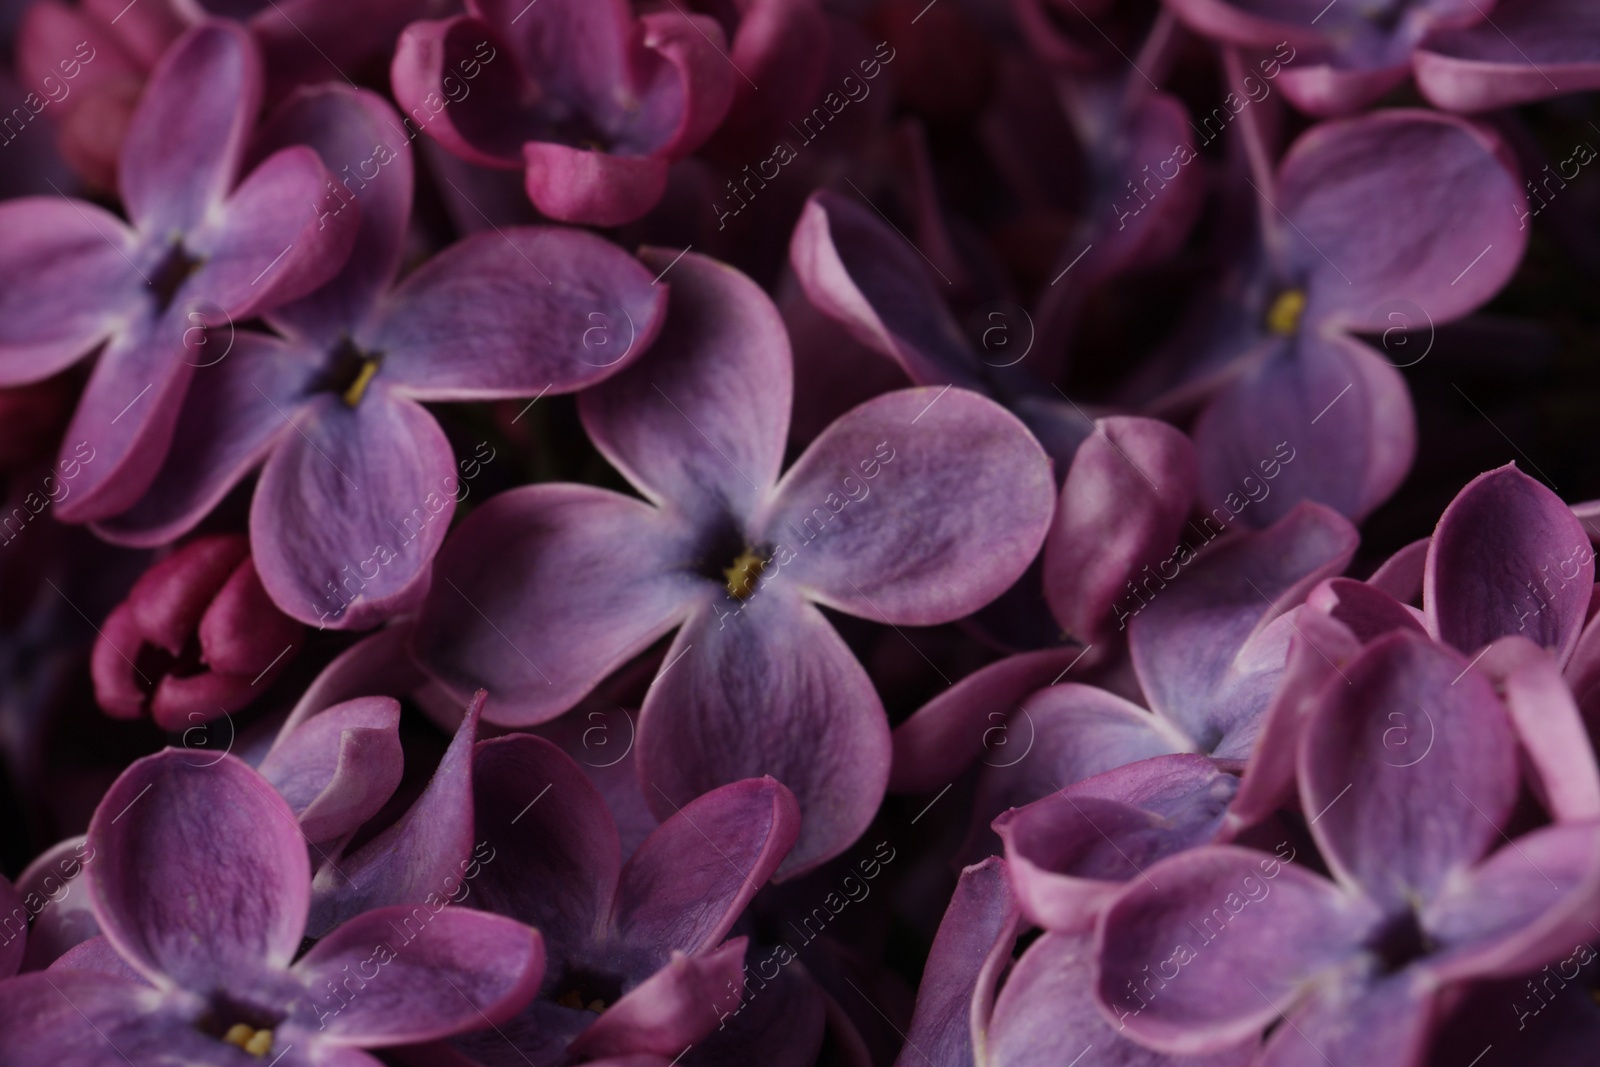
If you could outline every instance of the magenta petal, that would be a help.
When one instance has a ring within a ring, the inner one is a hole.
[[[1522,185],[1507,149],[1492,133],[1457,118],[1427,111],[1387,109],[1365,117],[1320,124],[1298,139],[1282,164],[1277,206],[1293,223],[1290,257],[1309,280],[1306,321],[1361,329],[1380,305],[1399,297],[1420,308],[1435,325],[1462,316],[1490,298],[1514,272],[1526,246],[1527,228],[1519,223],[1514,206],[1523,203]]]
[[[369,695],[386,695],[398,698],[409,696],[426,683],[427,678],[404,652],[410,629],[404,625],[395,625],[364,637],[334,658],[310,684],[285,720],[273,744],[282,743],[287,735],[315,714],[342,702]],[[452,728],[460,722],[458,716],[445,728]]]
[[[1553,658],[1538,654],[1516,669],[1502,682],[1506,706],[1532,769],[1530,783],[1553,818],[1559,822],[1600,818],[1600,774],[1582,715]]]
[[[391,395],[376,383],[353,410],[336,395],[325,394],[291,415],[297,432],[285,435],[265,466],[252,501],[250,523],[255,562],[263,584],[281,611],[307,624],[344,629],[363,629],[416,604],[426,592],[427,566],[443,541],[459,488],[452,449],[431,415],[415,402]]]
[[[329,349],[364,324],[377,300],[391,284],[400,267],[413,199],[413,157],[399,117],[385,99],[369,91],[331,83],[300,91],[276,110],[258,135],[254,152],[264,155],[301,143],[316,151],[334,184],[319,191],[311,207],[320,227],[332,226],[353,202],[358,224],[351,255],[337,275],[316,291],[267,315],[270,322],[288,335]]]
[[[694,954],[708,950],[721,942],[755,893],[766,883],[793,846],[800,830],[800,812],[790,791],[770,777],[735,782],[710,791],[674,812],[649,836],[623,867],[611,919],[612,928],[624,939]]]
[[[644,1052],[667,1056],[676,1055],[717,1028],[724,1014],[733,1010],[739,1003],[746,939],[741,936],[706,954],[694,957],[674,952],[671,961],[642,983],[628,991],[568,1046],[569,1054],[583,1058]]]
[[[375,907],[426,902],[431,906],[452,892],[446,881],[459,875],[473,846],[472,754],[484,696],[480,693],[474,700],[423,793],[397,821],[353,853],[325,860],[312,887],[309,934],[319,936],[349,917]]]
[[[1393,630],[1408,630],[1421,634],[1427,632],[1416,611],[1404,605],[1373,584],[1346,578],[1332,578],[1319,585],[1307,598],[1308,611],[1321,613],[1345,626],[1358,641],[1367,643]]]
[[[197,525],[251,469],[260,464],[283,435],[295,433],[289,419],[299,413],[302,393],[320,370],[319,361],[308,350],[265,335],[227,329],[207,332],[194,327],[184,335],[191,345],[185,357],[199,367],[183,402],[170,449],[152,484],[132,508],[95,524],[96,533],[117,543],[147,547],[169,542]]]
[[[997,857],[992,857],[963,870],[930,949],[907,1037],[907,1051],[916,1050],[935,1064],[973,1064],[975,1055],[972,1020],[974,1004],[990,1000],[993,988],[984,989],[986,977],[991,984],[1008,962],[1021,918],[1007,883],[1005,863]],[[896,1063],[904,1066],[909,1062],[903,1057]]]
[[[1495,9],[1492,23],[1431,36],[1413,58],[1418,89],[1437,107],[1466,112],[1485,111],[1600,87],[1600,18],[1593,5],[1580,0],[1525,0],[1521,3],[1505,3]]]
[[[603,799],[578,766],[550,741],[525,735],[512,735],[480,743],[474,758],[474,792],[477,834],[482,839],[474,851],[480,906],[534,925],[544,933],[553,963],[564,962],[588,948],[606,927],[622,863],[616,828]]]
[[[1432,538],[1422,538],[1399,550],[1381,564],[1368,579],[1368,583],[1378,588],[1402,604],[1416,605],[1421,603],[1424,584],[1425,563]]]
[[[868,209],[837,194],[824,191],[812,194],[793,233],[789,259],[808,300],[828,317],[842,325],[857,342],[897,362],[916,384],[982,388],[981,370],[970,345],[929,276],[925,264],[903,238],[889,229]]]
[[[215,1053],[219,1043],[199,1031],[178,1005],[171,1004],[160,991],[126,979],[89,971],[62,970],[24,975],[0,984],[0,1048],[6,1053],[6,1062],[19,1065],[70,1064],[74,1067],[126,1067],[130,1063],[184,1062],[209,1066],[221,1064]]]
[[[1410,468],[1416,449],[1415,417],[1404,380],[1395,367],[1362,342],[1348,337],[1302,334],[1292,344],[1275,349],[1223,388],[1194,426],[1194,439],[1201,463],[1201,500],[1222,502],[1212,513],[1242,513],[1244,523],[1260,527],[1284,515],[1298,500],[1317,500],[1359,521],[1395,492]],[[1278,475],[1275,482],[1263,477],[1269,468]]]
[[[588,148],[579,148],[551,142],[531,142],[523,146],[528,196],[543,215],[562,222],[599,226],[615,226],[634,221],[648,212],[661,198],[666,189],[669,164],[665,160],[651,157],[619,156]]]
[[[130,964],[152,982],[198,990],[235,985],[266,968],[287,966],[299,946],[307,915],[310,875],[304,838],[290,808],[262,777],[232,755],[213,763],[186,750],[169,749],[138,761],[120,776],[97,808],[87,836],[95,858],[86,873],[90,898],[105,937]]]
[[[1314,116],[1342,116],[1359,112],[1407,80],[1411,69],[1403,62],[1369,68],[1345,68],[1329,63],[1308,63],[1282,69],[1279,84],[1287,98],[1300,110]]]
[[[308,840],[325,843],[352,831],[378,812],[400,784],[403,770],[403,756],[399,736],[400,705],[394,698],[375,696],[340,703],[310,718],[275,742],[257,769],[291,805]]]
[[[673,265],[675,252],[651,249],[642,255],[647,268],[662,275],[671,290],[666,324],[646,360],[580,396],[579,409],[585,428],[598,449],[644,496],[657,503],[669,500],[691,516],[715,507],[742,518],[752,515],[779,475],[792,395],[792,371],[789,343],[775,306],[754,282],[732,268],[692,252]]]
[[[1431,897],[1496,844],[1517,794],[1518,776],[1514,735],[1508,715],[1482,674],[1470,669],[1466,658],[1410,632],[1395,632],[1366,647],[1342,672],[1345,680],[1329,682],[1301,737],[1298,761],[1303,806],[1330,870],[1383,905],[1402,906]]]
[[[1083,642],[1106,641],[1113,621],[1118,631],[1124,629],[1130,606],[1123,604],[1114,621],[1109,617],[1126,596],[1125,583],[1148,563],[1159,575],[1164,561],[1169,564],[1192,503],[1199,467],[1192,444],[1178,429],[1152,419],[1117,417],[1096,421],[1097,432],[1083,440],[1067,472],[1044,551],[1045,596],[1062,628]]]
[[[119,188],[135,225],[146,234],[189,230],[217,206],[232,188],[261,97],[261,62],[256,44],[240,25],[225,21],[208,21],[194,28],[170,47],[156,68],[128,127],[118,171]],[[310,217],[309,200],[302,210]]]
[[[87,882],[81,874],[94,855],[83,836],[66,839],[47,849],[34,859],[18,878],[17,887],[26,908],[34,917],[27,938],[22,967],[29,971],[44,969],[74,946],[101,935],[88,899]],[[0,919],[0,930],[15,936],[12,927]]]
[[[1090,931],[1101,909],[1121,890],[1122,885],[1162,858],[1211,840],[1239,786],[1238,778],[1219,771],[1208,757],[1177,753],[1139,761],[1068,786],[1037,801],[1005,813],[995,821],[995,828],[1004,842],[1011,883],[1023,913],[1033,922],[1055,932],[1077,933]]]
[[[645,700],[639,726],[638,753],[647,802],[663,820],[696,797],[722,784],[770,774],[793,792],[803,817],[799,838],[780,871],[787,877],[840,853],[867,828],[884,794],[890,763],[889,732],[882,705],[865,671],[819,610],[779,586],[752,596],[737,617],[718,619],[709,606],[697,609],[676,637],[667,657],[672,666],[658,676]],[[796,737],[814,738],[816,742],[797,747]]]
[[[1571,657],[1584,623],[1595,578],[1594,554],[1583,524],[1554,493],[1510,464],[1478,476],[1459,493],[1440,518],[1427,555],[1424,598],[1430,632],[1464,652],[1472,653],[1502,635],[1519,634],[1554,652],[1561,663]]]
[[[1514,976],[1571,951],[1592,937],[1595,894],[1600,888],[1600,821],[1545,826],[1508,843],[1481,865],[1454,880],[1419,912],[1419,922],[1440,948],[1424,966],[1442,981],[1459,976]]]
[[[1003,762],[1022,751],[1005,749],[1013,744],[1031,749],[1031,734],[1013,730],[1009,718],[1028,696],[1058,680],[1084,651],[1072,647],[1020,654],[1002,659],[958,680],[921,708],[893,731],[894,763],[889,784],[890,791],[900,793],[932,792],[945,786],[987,751],[989,762]]]
[[[804,595],[830,607],[881,623],[923,625],[950,621],[975,611],[1012,586],[1040,550],[1054,509],[1054,482],[1048,457],[1023,424],[991,400],[965,390],[926,388],[896,391],[870,400],[837,419],[806,451],[778,484],[762,527],[777,556],[772,582],[793,581]]]
[[[632,256],[590,233],[569,229],[519,227],[470,236],[427,261],[387,297],[364,344],[384,354],[383,372],[403,394],[426,400],[479,400],[575,391],[616,373],[651,345],[662,323],[667,301],[664,287],[651,285],[651,273]]]
[[[433,584],[418,625],[414,647],[423,666],[460,694],[481,685],[492,692],[490,719],[510,726],[543,722],[569,708],[611,672],[677,626],[697,597],[708,597],[709,583],[682,569],[692,561],[691,535],[678,520],[630,497],[589,486],[554,484],[526,487],[501,494],[477,509],[455,532],[436,565]]]
[[[435,1040],[510,1019],[534,997],[544,974],[544,951],[539,932],[510,919],[474,910],[431,904],[425,907],[394,906],[368,911],[345,923],[319,941],[292,969],[309,991],[297,1021],[328,1044],[379,1047]],[[334,987],[348,991],[349,1000],[335,996]],[[352,970],[357,977],[353,986],[346,984]]]
[[[1236,1048],[1208,1055],[1175,1060],[1135,1044],[1108,1022],[1091,997],[1096,976],[1092,948],[1088,937],[1047,933],[1032,944],[1014,965],[994,1005],[984,1046],[986,1067],[1060,1067],[1063,1053],[1069,1056],[1081,1048],[1085,1067],[1167,1067],[1243,1067],[1256,1056],[1258,1043],[1250,1039]],[[901,1067],[914,1067],[913,1061],[901,1060]]]
[[[1177,855],[1145,871],[1107,911],[1095,937],[1099,976],[1096,993],[1100,1008],[1136,1041],[1172,1054],[1192,1054],[1220,1050],[1249,1039],[1274,1021],[1303,988],[1359,952],[1361,940],[1379,916],[1363,898],[1343,894],[1328,880],[1266,853],[1224,846],[1209,846]]]
[[[1319,505],[1302,503],[1269,529],[1221,543],[1188,566],[1170,586],[1157,589],[1129,627],[1129,648],[1141,685],[1153,708],[1218,755],[1243,755],[1276,681],[1276,670],[1265,669],[1248,654],[1253,644],[1273,636],[1270,628],[1320,580],[1343,569],[1353,555],[1358,538],[1355,529],[1339,515]]]
[[[720,23],[706,15],[687,14],[681,10],[645,12],[639,16],[643,45],[665,62],[665,68],[655,68],[648,91],[653,98],[652,104],[628,115],[619,132],[621,141],[665,160],[677,160],[689,155],[719,129],[734,99],[736,79],[740,77],[725,47],[726,42]],[[741,13],[741,30],[749,22],[749,11]]]
[[[0,202],[0,229],[8,235],[0,250],[0,384],[11,385],[46,378],[76,361],[118,328],[119,318],[142,308],[146,300],[144,281],[128,262],[136,252],[137,237],[124,222],[100,207],[59,197],[36,197]]]
[[[1296,757],[1305,720],[1316,705],[1321,689],[1355,657],[1362,644],[1344,623],[1318,609],[1308,608],[1294,613],[1296,620],[1281,678],[1261,721],[1240,788],[1229,812],[1230,829],[1243,829],[1271,817],[1279,808],[1291,806],[1295,795]]]

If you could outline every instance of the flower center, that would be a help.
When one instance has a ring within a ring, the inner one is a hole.
[[[349,337],[342,339],[331,354],[330,367],[320,386],[323,390],[338,393],[348,407],[354,408],[359,405],[381,365],[381,353],[369,353],[359,348]]]
[[[226,1043],[236,1046],[253,1056],[262,1057],[273,1047],[273,1031],[269,1029],[257,1029],[245,1023],[237,1023],[230,1027],[223,1036],[222,1040]]]
[[[1307,302],[1306,291],[1299,289],[1288,289],[1279,294],[1268,311],[1265,319],[1267,327],[1270,331],[1281,336],[1290,336],[1298,330]]]
[[[741,601],[747,600],[755,591],[755,583],[761,576],[765,567],[765,560],[751,548],[745,548],[743,552],[736,558],[731,566],[723,570],[727,591],[734,598]]]
[[[148,279],[148,284],[157,302],[159,311],[165,312],[186,280],[204,263],[204,259],[191,257],[180,239],[175,238],[165,256]]]
[[[555,1002],[561,1006],[576,1010],[585,1010],[598,1014],[604,1012],[607,1006],[600,998],[592,998],[586,1006],[582,994],[578,989],[574,988],[564,993]]]
[[[1376,956],[1380,972],[1385,975],[1393,974],[1433,951],[1435,945],[1421,926],[1415,911],[1408,907],[1403,913],[1393,916],[1378,929],[1366,946]]]

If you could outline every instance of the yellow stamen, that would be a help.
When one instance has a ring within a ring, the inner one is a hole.
[[[262,1057],[272,1048],[274,1038],[273,1031],[268,1029],[256,1029],[243,1022],[231,1026],[224,1035],[223,1041],[240,1048],[253,1056]]]
[[[377,372],[378,368],[378,361],[373,359],[367,359],[363,363],[357,376],[343,394],[343,399],[349,407],[354,408],[359,404],[368,386]]]
[[[723,571],[728,592],[734,598],[741,601],[748,599],[755,592],[755,584],[763,572],[765,561],[754,551],[747,549],[734,561],[733,565]]]
[[[1301,318],[1307,305],[1306,292],[1298,289],[1289,289],[1279,294],[1266,316],[1266,325],[1273,333],[1284,336],[1292,335],[1298,330]]]
[[[597,998],[591,1001],[587,1007],[587,1010],[598,1014],[604,1012],[605,1008],[604,1002]]]
[[[556,1002],[561,1006],[577,1010],[581,1010],[583,1007],[581,996],[576,990],[569,990],[558,998]]]

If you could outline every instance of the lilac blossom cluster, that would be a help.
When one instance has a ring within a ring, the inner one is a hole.
[[[746,1067],[1557,1067],[1592,1062],[1600,1031],[1600,597],[1600,472],[1590,446],[1600,267],[1600,5],[1573,0],[0,0],[0,173],[0,1067]]]

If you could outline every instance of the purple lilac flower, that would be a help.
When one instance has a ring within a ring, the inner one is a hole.
[[[288,147],[247,171],[241,164],[261,93],[260,59],[248,35],[231,24],[211,21],[188,32],[163,55],[133,117],[119,167],[119,185],[131,226],[98,206],[61,197],[24,198],[0,204],[0,223],[9,235],[0,262],[0,385],[46,379],[99,348],[99,355],[62,448],[87,441],[98,455],[57,510],[63,520],[78,522],[107,517],[131,505],[153,480],[171,441],[180,405],[201,361],[192,346],[206,326],[242,320],[311,291],[336,272],[348,254],[357,229],[355,210],[329,222],[316,217],[330,175],[312,150]]]
[[[1414,417],[1405,383],[1393,363],[1351,333],[1434,326],[1465,315],[1491,297],[1515,270],[1526,243],[1524,199],[1506,148],[1492,133],[1454,118],[1430,112],[1397,109],[1315,126],[1290,146],[1274,177],[1261,174],[1251,181],[1265,237],[1245,253],[1238,270],[1196,306],[1198,319],[1174,341],[1180,386],[1167,394],[1167,406],[1207,399],[1192,431],[1201,466],[1201,501],[1243,499],[1277,449],[1288,446],[1302,456],[1245,521],[1261,526],[1280,517],[1299,499],[1317,500],[1360,520],[1394,492],[1410,467],[1415,449]]]
[[[292,660],[304,641],[304,627],[276,610],[257,575],[246,537],[214,534],[191,541],[150,568],[102,624],[90,664],[98,703],[108,714],[118,718],[150,717],[162,729],[179,732],[242,708],[258,698]]]
[[[394,56],[392,77],[396,99],[418,128],[425,128],[448,152],[479,166],[524,170],[527,195],[544,215],[561,221],[613,225],[635,220],[655,205],[665,190],[669,165],[699,147],[717,128],[733,100],[735,72],[726,56],[722,28],[712,19],[678,10],[634,15],[626,0],[543,0],[536,6],[508,0],[469,0],[466,15],[407,26]],[[474,89],[462,79],[474,75],[484,78]]]
[[[546,941],[547,963],[539,996],[518,1016],[493,1031],[454,1041],[455,1049],[479,1064],[546,1063],[631,1055],[676,1056],[710,1036],[738,1009],[745,990],[745,937],[727,938],[734,921],[787,854],[799,831],[799,811],[790,792],[770,778],[732,783],[693,800],[659,826],[625,861],[606,803],[575,762],[546,740],[523,735],[481,743],[474,768],[478,839],[491,857],[474,883],[478,906],[536,925]]]
[[[1329,877],[1296,863],[1292,844],[1270,853],[1229,846],[1202,846],[1153,865],[1108,909],[1096,939],[1099,1003],[1135,1040],[1172,1053],[1208,1052],[1259,1033],[1282,1015],[1259,1062],[1273,1067],[1324,1062],[1416,1064],[1426,1046],[1439,990],[1453,981],[1515,975],[1561,957],[1590,932],[1600,874],[1600,822],[1559,822],[1506,838],[1520,781],[1513,722],[1487,679],[1463,657],[1416,634],[1394,633],[1369,645],[1316,697],[1297,750],[1300,801]],[[1431,747],[1417,754],[1392,744],[1396,727],[1421,731],[1423,716],[1435,727]]]
[[[256,563],[267,591],[284,613],[318,627],[366,628],[421,601],[428,569],[459,502],[495,451],[486,441],[459,463],[442,431],[419,401],[480,400],[573,391],[617,372],[647,347],[661,319],[665,295],[636,260],[592,235],[572,230],[523,228],[480,234],[448,248],[397,283],[412,200],[412,156],[397,115],[374,94],[331,85],[297,94],[263,131],[257,153],[307,143],[342,177],[314,200],[329,223],[360,211],[360,233],[348,267],[319,291],[265,316],[279,336],[230,330],[207,345],[231,346],[200,373],[177,422],[172,450],[142,499],[97,529],[115,540],[139,545],[160,544],[194,526],[253,468],[262,467],[249,518]]]
[[[845,414],[779,479],[790,393],[789,346],[772,302],[741,274],[697,255],[651,251],[645,262],[673,278],[674,291],[662,337],[643,361],[579,399],[589,437],[647,500],[580,485],[538,485],[499,495],[468,517],[442,554],[415,641],[425,666],[456,690],[479,685],[491,690],[490,720],[507,725],[535,724],[567,709],[607,675],[668,633],[678,631],[640,712],[639,760],[646,798],[660,817],[717,785],[769,772],[794,791],[807,818],[785,871],[802,869],[841,851],[871,819],[888,772],[888,728],[871,682],[816,605],[894,625],[925,625],[967,615],[1010,586],[1039,548],[1053,506],[1049,463],[1024,426],[992,402],[964,390],[915,389],[886,394]]]
[[[230,1067],[270,1056],[285,1064],[376,1064],[359,1050],[440,1038],[510,1017],[526,1003],[543,976],[543,951],[538,933],[509,919],[461,908],[395,907],[366,912],[329,934],[302,956],[299,951],[311,893],[305,840],[288,806],[261,777],[233,756],[201,768],[180,749],[139,760],[121,776],[97,809],[87,838],[97,857],[83,874],[107,950],[97,970],[66,965],[8,980],[0,989],[0,1041],[17,1062],[121,1063],[153,1056]]]

